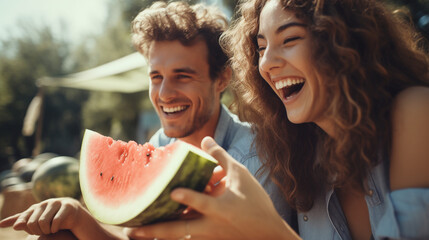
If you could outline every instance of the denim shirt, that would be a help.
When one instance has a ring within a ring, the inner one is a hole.
[[[373,168],[368,178],[368,184],[369,190],[365,197],[368,208],[372,233],[372,239],[378,240],[385,239],[429,239],[429,189],[425,188],[412,188],[390,191],[388,174],[389,168],[386,160]],[[348,228],[347,221],[342,210],[340,203],[334,191],[332,189],[327,192],[325,196],[321,196],[315,200],[313,208],[307,212],[298,213],[298,221],[300,236],[305,240],[321,239],[326,240],[352,240],[351,235]]]
[[[249,125],[250,124],[239,121],[238,117],[230,112],[224,105],[222,105],[218,123],[215,132],[214,137],[215,141],[231,155],[235,159],[246,167],[258,180],[270,197],[278,213],[290,224],[292,228],[296,229],[296,214],[288,205],[280,190],[271,180],[268,176],[268,174],[258,174],[258,171],[261,166],[256,150],[251,146],[254,138]],[[156,147],[164,146],[175,141],[177,139],[167,137],[164,133],[162,128],[153,135],[149,142]]]

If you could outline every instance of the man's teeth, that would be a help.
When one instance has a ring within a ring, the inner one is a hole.
[[[276,82],[275,85],[275,86],[277,90],[297,84],[300,84],[304,82],[305,80],[302,78],[287,78]]]
[[[179,106],[175,107],[164,107],[163,110],[164,112],[169,113],[173,113],[181,111],[185,109],[187,107],[185,106]]]

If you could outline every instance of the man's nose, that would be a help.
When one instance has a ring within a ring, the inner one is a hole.
[[[164,78],[161,84],[159,91],[159,97],[162,101],[167,102],[171,99],[175,97],[177,94],[177,87],[174,83],[174,82],[167,78]]]

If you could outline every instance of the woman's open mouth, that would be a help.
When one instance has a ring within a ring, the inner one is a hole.
[[[279,81],[275,82],[275,86],[277,90],[281,91],[282,95],[285,100],[289,99],[298,93],[302,88],[304,86],[305,80],[304,78],[286,78]]]

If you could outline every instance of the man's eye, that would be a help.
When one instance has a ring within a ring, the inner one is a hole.
[[[150,76],[151,81],[153,82],[154,81],[158,81],[162,80],[162,76],[160,75],[152,75],[154,76]]]
[[[178,76],[177,74],[177,78],[181,79],[190,78],[190,76],[186,75],[179,74]]]

